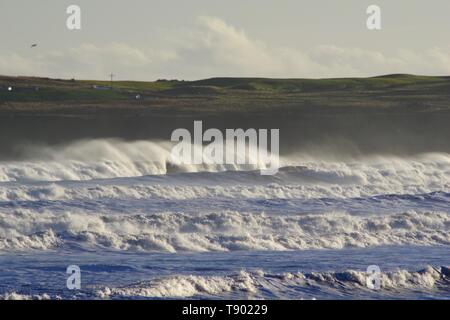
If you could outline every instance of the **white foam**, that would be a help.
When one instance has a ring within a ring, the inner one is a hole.
[[[250,272],[241,271],[237,274],[225,276],[207,276],[181,275],[155,279],[117,288],[104,287],[96,291],[96,295],[101,298],[111,298],[138,297],[155,298],[168,297],[177,298],[227,296],[237,295],[250,299],[258,299],[263,297],[262,291],[269,292],[274,296],[280,298],[286,298],[286,294],[294,290],[296,299],[303,296],[311,299],[311,288],[320,288],[320,292],[333,291],[334,295],[337,289],[342,294],[360,295],[374,293],[366,285],[366,273],[362,271],[349,270],[340,272],[326,272],[270,274],[262,271]],[[424,269],[419,271],[398,270],[381,273],[380,278],[381,291],[377,294],[394,294],[399,291],[404,294],[409,291],[420,292],[428,292],[446,287],[449,280],[441,269],[428,266]],[[302,294],[302,288],[308,289]]]
[[[62,299],[58,296],[52,297],[46,293],[42,294],[31,295],[16,293],[18,292],[6,292],[8,293],[0,294],[0,300],[58,300]]]
[[[178,276],[167,278],[159,279],[147,282],[142,282],[122,288],[112,288],[106,287],[97,291],[96,295],[101,298],[108,298],[113,296],[132,297],[190,297],[198,295],[202,295],[219,296],[229,292],[238,291],[243,291],[251,293],[256,291],[255,284],[250,274],[242,272],[237,275],[227,277],[219,276],[212,276],[208,277],[191,275],[185,276]]]
[[[331,212],[323,214],[273,215],[228,211],[196,214],[176,213],[169,212],[157,214],[89,214],[81,212],[39,212],[28,209],[18,209],[8,213],[0,212],[0,250],[49,249],[74,243],[86,247],[100,247],[119,250],[168,252],[189,251],[197,252],[206,251],[261,250],[287,250],[358,247],[367,247],[385,245],[448,245],[450,241],[450,214],[441,212],[417,212],[413,211],[400,214],[356,216],[347,213]]]
[[[394,186],[388,190],[374,186],[325,186],[303,185],[288,185],[271,184],[262,186],[248,186],[244,185],[228,186],[190,186],[176,185],[172,186],[158,185],[132,185],[124,186],[118,185],[112,186],[98,185],[90,187],[66,187],[58,185],[52,185],[41,187],[28,186],[16,187],[0,187],[0,199],[4,201],[27,200],[84,200],[107,199],[134,199],[138,200],[154,198],[159,199],[190,200],[189,199],[220,197],[239,199],[303,199],[326,198],[349,198],[364,197],[385,194],[407,194],[412,195],[429,193],[443,190],[439,188],[430,188],[414,186]],[[449,191],[446,187],[444,192]]]
[[[174,171],[179,172],[196,172],[203,171],[216,172],[255,169],[262,169],[266,166],[260,163],[254,166],[238,165],[176,165],[171,159],[171,144],[167,142],[153,141],[140,141],[128,142],[117,140],[109,139],[105,140],[92,140],[75,142],[67,145],[52,147],[35,146],[27,148],[26,153],[28,160],[0,162],[0,181],[52,181],[101,179],[123,177],[135,177],[147,175],[159,175]],[[294,166],[303,168],[302,177],[317,182],[340,186],[345,185],[373,186],[383,194],[406,185],[427,189],[444,187],[449,189],[450,183],[450,153],[430,153],[410,157],[380,156],[363,157],[338,161],[334,159],[315,158],[304,154],[285,156],[280,159],[282,167]]]
[[[25,152],[27,160],[0,162],[0,181],[49,181],[101,179],[121,177],[130,177],[165,174],[169,171],[184,172],[210,171],[215,172],[230,170],[252,169],[254,170],[267,168],[266,164],[262,162],[251,165],[237,165],[208,164],[196,165],[184,164],[172,156],[171,152],[173,144],[168,142],[152,141],[139,141],[127,142],[116,139],[99,139],[95,140],[85,140],[71,143],[67,145],[49,147],[43,146],[28,146]],[[257,151],[253,150],[250,158],[254,158]]]
[[[263,299],[268,297],[282,299],[313,299],[328,296],[378,298],[382,297],[393,298],[412,296],[416,298],[418,293],[444,296],[448,292],[450,268],[445,266],[439,267],[428,266],[418,271],[413,271],[402,269],[388,271],[380,273],[380,289],[375,291],[367,287],[367,273],[359,270],[330,271],[320,272],[288,272],[280,274],[275,274],[261,270],[241,271],[237,273],[205,275],[182,274],[166,276],[159,276],[146,280],[117,287],[111,286],[86,286],[81,294],[67,297],[71,299],[87,297],[106,299],[141,298],[211,298],[252,299]],[[27,294],[12,291],[0,294],[0,300],[60,300],[61,296],[47,293]]]

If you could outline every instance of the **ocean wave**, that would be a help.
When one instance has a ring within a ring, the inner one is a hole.
[[[199,165],[187,164],[173,157],[171,151],[174,144],[169,142],[153,141],[135,141],[129,142],[116,139],[98,139],[96,140],[84,140],[60,146],[32,146],[22,147],[23,160],[19,161],[4,161],[0,163],[0,181],[6,182],[11,181],[50,181],[102,179],[122,177],[133,177],[149,175],[158,175],[176,172],[217,172],[230,170],[234,171],[243,170],[257,170],[267,168],[267,164],[262,161],[256,161],[253,165],[225,164],[203,164]],[[251,159],[257,159],[257,151],[251,149]],[[199,148],[192,144],[192,149]]]
[[[178,165],[171,156],[171,144],[167,142],[149,141],[128,142],[111,140],[92,140],[75,142],[68,145],[51,147],[36,146],[27,148],[26,155],[22,161],[0,161],[0,182],[56,181],[104,179],[124,177],[135,177],[182,172],[217,172],[258,170],[266,168],[266,164],[260,163],[253,165]],[[387,191],[395,187],[408,185],[430,189],[450,188],[450,153],[429,153],[410,157],[378,156],[363,157],[341,161],[331,159],[310,157],[306,154],[285,155],[280,158],[281,171],[276,177],[272,178],[272,182],[282,181],[319,183],[337,185],[348,185],[375,186],[381,190],[383,186]],[[244,177],[257,181],[261,179],[256,175]]]
[[[336,249],[351,247],[368,247],[386,245],[450,245],[450,214],[442,212],[418,212],[412,211],[399,214],[383,214],[353,215],[343,212],[330,212],[322,214],[271,215],[263,213],[244,213],[231,211],[191,214],[170,212],[155,214],[96,214],[46,211],[40,212],[29,209],[17,209],[7,213],[0,212],[0,250],[25,250],[30,249],[43,250],[74,245],[87,248],[98,247],[114,250],[173,252],[231,251],[240,250],[292,250],[329,248]]]
[[[367,287],[367,273],[359,270],[329,271],[321,272],[289,272],[277,274],[258,269],[254,270],[242,270],[236,273],[207,275],[179,274],[164,276],[156,276],[149,279],[120,286],[90,285],[85,287],[75,295],[69,295],[50,293],[28,294],[12,291],[0,294],[0,300],[50,300],[71,299],[145,299],[166,298],[251,299],[323,299],[328,297],[352,299],[356,297],[364,299],[383,298],[401,298],[415,297],[419,294],[432,297],[447,297],[450,289],[450,269],[447,265],[438,267],[429,265],[417,271],[398,269],[382,272],[379,276],[380,287],[377,291]]]
[[[281,298],[292,297],[314,298],[313,289],[321,293],[332,290],[335,296],[337,291],[339,295],[351,297],[375,294],[381,295],[385,294],[406,293],[413,290],[416,294],[421,291],[426,292],[440,290],[444,291],[449,289],[450,281],[450,269],[446,267],[436,267],[429,266],[419,271],[397,270],[380,274],[380,291],[373,291],[366,286],[366,273],[362,271],[349,270],[340,272],[325,272],[272,274],[262,271],[248,272],[242,271],[234,275],[222,276],[206,276],[182,275],[150,280],[115,288],[105,287],[97,290],[95,294],[100,298],[188,298],[197,297],[218,298],[229,297],[234,298],[238,297],[252,299],[259,299],[263,297],[262,291],[270,292],[273,297]],[[293,295],[292,291],[297,291]]]
[[[80,185],[74,184],[66,185],[59,183],[49,183],[37,185],[16,185],[0,186],[0,202],[30,201],[64,201],[127,200],[183,200],[206,199],[264,199],[268,200],[281,199],[319,199],[323,198],[336,199],[350,199],[368,197],[375,197],[379,199],[397,196],[424,197],[437,199],[441,197],[442,201],[448,201],[450,188],[445,186],[443,189],[449,192],[442,191],[442,185],[435,188],[429,186],[407,185],[395,184],[387,186],[367,185],[315,185],[311,184],[299,185],[284,185],[277,183],[271,183],[264,185],[182,185],[167,185],[155,183],[151,181],[124,184],[118,181],[113,184],[105,184],[93,183],[89,185],[84,184]]]
[[[148,282],[142,282],[121,288],[112,288],[106,287],[96,291],[96,296],[104,299],[116,296],[125,297],[190,297],[198,295],[207,295],[220,296],[226,293],[236,291],[244,291],[249,293],[257,291],[256,284],[250,273],[242,272],[236,275],[228,277],[218,276],[209,276],[211,277],[189,275],[187,276],[176,276],[168,278],[159,279]]]
[[[7,292],[3,294],[0,294],[0,300],[61,300],[61,296],[52,296],[46,293],[42,294],[28,295],[30,294],[21,294],[13,291],[11,292]]]

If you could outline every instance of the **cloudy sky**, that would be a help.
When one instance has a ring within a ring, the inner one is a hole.
[[[450,75],[450,0],[420,0],[169,0],[40,0],[0,0],[0,74],[41,76],[84,79],[106,79],[112,71],[119,79],[142,80],[154,80],[159,78],[196,79],[218,76],[238,76],[315,78],[330,77],[369,76],[392,73],[408,73],[432,75]],[[366,26],[366,8],[373,3],[382,8],[382,31],[369,31]],[[81,7],[81,31],[71,31],[66,28],[66,8],[73,3]],[[31,43],[38,43],[37,48],[30,48]]]

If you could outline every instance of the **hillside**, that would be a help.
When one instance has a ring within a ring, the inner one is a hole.
[[[450,77],[430,77],[399,74],[367,78],[317,79],[214,78],[195,81],[173,81],[161,80],[153,82],[115,81],[111,90],[109,81],[71,80],[25,77],[0,77],[0,113],[26,113],[45,112],[69,114],[97,113],[106,110],[117,112],[132,112],[141,114],[175,112],[179,114],[237,112],[264,114],[284,112],[290,114],[300,112],[391,112],[448,112],[450,108]],[[10,92],[7,87],[13,87]]]

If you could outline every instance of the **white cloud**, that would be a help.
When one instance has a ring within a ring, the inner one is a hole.
[[[192,79],[216,76],[294,77],[326,77],[367,76],[392,73],[445,74],[450,72],[450,46],[431,48],[423,52],[417,52],[405,49],[398,49],[394,54],[357,48],[341,47],[330,44],[301,49],[288,47],[280,47],[252,38],[241,30],[218,18],[203,16],[198,19],[198,26],[179,32],[169,40],[155,48],[151,43],[138,47],[123,43],[113,43],[106,45],[88,43],[58,51],[44,51],[34,50],[32,57],[8,52],[0,53],[0,72],[6,74],[38,75],[55,77],[104,78],[111,72],[118,74],[120,79],[154,79],[159,77]]]
[[[339,47],[335,45],[321,45],[301,50],[287,47],[272,47],[262,42],[249,38],[244,31],[236,29],[219,18],[203,17],[200,20],[203,28],[199,34],[202,40],[197,47],[197,55],[203,55],[207,52],[211,60],[216,63],[218,68],[226,66],[229,74],[234,74],[248,76],[289,77],[326,77],[367,76],[394,73],[443,74],[450,72],[450,52],[449,47],[445,48],[436,47],[424,52],[417,52],[399,49],[394,55],[381,52],[352,47]]]
[[[4,54],[0,54],[0,73],[7,74],[29,74],[30,71],[34,71],[34,67],[31,60],[23,57],[21,55],[14,53],[6,53]]]

